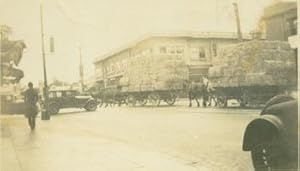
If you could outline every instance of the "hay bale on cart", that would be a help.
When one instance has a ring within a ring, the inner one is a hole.
[[[253,41],[245,42],[230,46],[221,50],[217,58],[213,62],[214,66],[209,69],[209,78],[212,86],[217,90],[220,97],[224,102],[225,99],[234,98],[240,101],[241,105],[245,105],[251,101],[259,103],[264,102],[269,98],[277,94],[279,94],[296,87],[297,81],[296,74],[297,76],[296,63],[296,55],[287,42],[275,41],[261,41],[257,40]]]
[[[183,58],[171,55],[158,55],[151,59],[147,57],[140,58],[139,60],[132,60],[129,64],[126,71],[124,72],[123,77],[120,81],[122,88],[122,92],[127,95],[127,100],[129,104],[134,105],[138,103],[141,105],[146,105],[148,102],[152,105],[159,105],[161,101],[165,101],[168,105],[172,105],[175,103],[178,91],[183,89],[183,83],[187,78],[187,68],[184,64]]]

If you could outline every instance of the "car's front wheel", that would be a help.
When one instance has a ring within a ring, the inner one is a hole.
[[[58,113],[60,109],[59,105],[55,103],[51,103],[50,105],[49,103],[48,110],[49,114],[57,114]]]
[[[93,101],[89,101],[86,105],[85,108],[87,111],[95,111],[97,108],[97,102]]]

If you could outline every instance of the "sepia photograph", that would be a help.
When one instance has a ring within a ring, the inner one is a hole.
[[[300,171],[298,99],[298,4],[297,0],[100,0],[0,0],[0,171]]]

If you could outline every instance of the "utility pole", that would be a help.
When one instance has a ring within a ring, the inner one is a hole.
[[[2,83],[3,85],[2,81],[3,83],[2,78],[3,80],[2,70],[3,66],[2,68],[2,46],[3,36],[2,38],[3,31],[2,27],[4,26],[0,25],[0,67],[1,65],[0,72],[0,88],[2,88]],[[1,101],[0,99],[0,103],[1,105]]]
[[[43,64],[44,82],[43,95],[44,93],[44,108],[41,115],[42,115],[41,119],[44,120],[50,120],[50,116],[48,112],[48,98],[49,100],[48,93],[48,86],[47,79],[46,64],[45,53],[44,36],[44,31],[43,14],[43,7],[42,0],[40,2],[40,13],[41,31],[41,40],[42,52]]]
[[[83,68],[82,57],[81,48],[79,47],[80,62],[79,69],[80,78],[81,90],[83,93],[84,89],[84,73]]]
[[[2,27],[2,25],[0,25],[0,67],[1,65],[0,72],[0,91],[2,88],[2,83],[3,85],[2,81],[3,83],[2,78],[3,80],[2,70],[3,66],[2,68],[2,33],[3,35],[2,30],[3,32]],[[0,114],[2,114],[2,95],[0,92]]]
[[[238,5],[236,2],[234,3],[233,4],[236,18],[237,30],[238,39],[241,43],[242,39],[242,35],[240,21],[239,12]]]

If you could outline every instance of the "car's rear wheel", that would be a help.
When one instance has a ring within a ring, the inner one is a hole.
[[[97,108],[97,103],[95,101],[91,101],[87,103],[85,107],[86,110],[89,111],[95,111]]]
[[[60,108],[58,104],[56,103],[52,103],[48,105],[48,110],[49,114],[57,114],[59,112]]]

